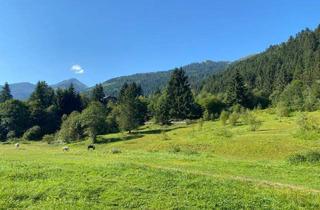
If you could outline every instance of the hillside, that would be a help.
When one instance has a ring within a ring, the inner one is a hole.
[[[255,112],[262,122],[262,126],[256,131],[249,131],[247,125],[240,123],[236,126],[222,126],[220,122],[206,122],[202,125],[197,123],[189,125],[174,125],[162,130],[161,126],[151,125],[142,127],[135,135],[111,134],[100,136],[96,151],[87,151],[86,146],[88,142],[69,144],[70,152],[62,152],[62,146],[37,142],[22,144],[20,149],[15,149],[13,144],[0,145],[1,166],[0,181],[0,206],[4,209],[27,209],[31,207],[37,209],[184,209],[320,209],[320,182],[318,178],[320,171],[318,163],[290,164],[287,158],[294,154],[319,148],[319,140],[305,140],[296,137],[297,127],[297,116],[279,119],[276,115],[270,114],[272,110]],[[318,119],[320,112],[308,113]]]
[[[164,71],[145,73],[141,73],[128,76],[124,76],[111,79],[103,83],[104,88],[107,95],[117,95],[117,94],[121,87],[125,82],[135,82],[141,85],[143,92],[147,95],[154,92],[159,89],[161,89],[166,85],[173,70],[167,70],[169,71]],[[193,89],[199,89],[201,85],[203,80],[210,75],[224,70],[229,63],[227,62],[214,62],[209,60],[204,62],[198,63],[193,63],[182,67],[186,72],[189,77],[190,83]]]
[[[23,100],[27,100],[35,89],[36,85],[31,83],[25,82],[21,82],[23,83],[19,83],[9,84],[11,92],[11,93],[15,99]],[[78,80],[73,78],[74,79],[65,80],[56,84],[50,85],[51,87],[55,89],[60,88],[64,89],[69,87],[72,83],[74,86],[76,91],[80,92],[85,91],[88,87],[84,84]]]
[[[303,30],[294,37],[290,37],[287,42],[269,47],[267,50],[261,53],[231,64],[227,70],[217,75],[212,76],[205,82],[204,89],[206,91],[214,93],[220,93],[225,91],[235,71],[239,71],[243,77],[248,88],[268,97],[275,92],[280,92],[293,80],[300,80],[307,85],[311,85],[320,79],[320,26],[313,31],[309,29]]]

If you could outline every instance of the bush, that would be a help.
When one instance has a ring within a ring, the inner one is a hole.
[[[60,131],[59,131],[57,136],[59,141],[67,142],[68,143],[79,140],[84,137],[84,129],[81,122],[82,118],[81,119],[81,114],[78,112],[72,112],[62,123]]]
[[[229,117],[229,112],[228,112],[224,110],[225,111],[222,111],[220,116],[220,120],[223,125],[226,125],[227,121]]]
[[[251,112],[247,111],[247,112],[243,114],[243,118],[245,123],[250,126],[249,127],[250,131],[255,131],[261,126],[262,122],[256,118],[256,116]]]
[[[174,153],[178,153],[181,152],[181,148],[177,145],[173,145],[170,149],[170,152]]]
[[[216,136],[226,138],[231,138],[233,135],[233,133],[228,129],[224,127],[225,128],[218,129],[217,128],[214,132]]]
[[[297,134],[296,132],[297,137],[304,139],[316,139],[319,137],[320,133],[320,126],[318,121],[313,117],[307,116],[306,114],[302,113],[298,116],[297,123],[298,127]]]
[[[52,135],[44,135],[42,139],[43,141],[48,143],[49,144],[53,144],[51,143],[55,142],[55,135],[51,134]]]
[[[302,163],[306,162],[306,157],[302,154],[295,154],[291,155],[288,159],[289,163],[296,164]]]
[[[23,138],[26,140],[40,140],[42,136],[42,134],[40,126],[33,126],[24,133]]]
[[[288,106],[288,105],[283,102],[279,102],[277,105],[276,110],[277,108],[277,115],[280,117],[289,117],[289,116],[291,112],[291,111]]]
[[[320,151],[307,151],[309,152],[295,154],[291,155],[288,159],[289,163],[295,164],[306,163],[304,162],[312,163],[316,163],[320,162]]]
[[[239,114],[238,113],[234,111],[229,117],[229,121],[232,126],[235,126],[237,123],[239,119]]]

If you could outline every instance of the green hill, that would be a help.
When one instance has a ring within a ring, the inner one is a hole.
[[[159,89],[161,89],[166,85],[173,70],[164,71],[145,73],[141,73],[128,76],[124,76],[111,79],[103,83],[104,88],[107,95],[117,95],[122,85],[126,82],[135,82],[141,85],[143,92],[147,95],[154,92]],[[194,63],[184,66],[183,67],[189,77],[190,83],[193,89],[199,89],[202,83],[202,81],[210,75],[224,70],[229,63],[227,62],[214,62],[209,60],[204,62],[198,63]]]

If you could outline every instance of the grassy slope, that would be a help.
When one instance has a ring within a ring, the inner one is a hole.
[[[165,135],[157,126],[146,126],[140,130],[138,135],[125,137],[121,134],[116,134],[101,136],[100,141],[105,143],[97,145],[97,150],[93,152],[86,151],[85,142],[70,145],[71,151],[67,153],[62,152],[61,146],[48,145],[40,143],[27,144],[16,150],[13,145],[0,145],[0,208],[70,209],[79,208],[87,209],[116,208],[149,208],[153,209],[174,208],[220,208],[233,209],[237,208],[292,209],[299,208],[320,209],[320,166],[315,164],[289,165],[286,160],[289,155],[295,152],[320,148],[320,140],[303,140],[293,137],[296,130],[295,117],[287,118],[280,120],[274,115],[261,111],[259,115],[263,123],[259,131],[251,132],[245,124],[234,127],[227,126],[227,133],[232,133],[232,137],[224,137],[224,132],[219,122],[205,122],[202,128],[197,124],[175,126],[169,127]],[[122,153],[112,155],[110,151],[112,147],[120,148]],[[316,112],[311,115],[319,117],[320,113]]]

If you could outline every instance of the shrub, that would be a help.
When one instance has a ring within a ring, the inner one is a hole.
[[[251,131],[256,131],[261,125],[262,124],[260,120],[257,119],[255,115],[251,112],[248,111],[243,114],[243,116],[244,122],[248,125],[249,125],[250,132]]]
[[[288,105],[283,102],[279,102],[277,105],[276,110],[277,108],[277,115],[280,117],[288,117],[290,114],[291,110],[289,109]]]
[[[214,132],[216,136],[227,138],[231,138],[233,135],[233,134],[230,130],[225,127],[224,128],[218,129],[217,128]]]
[[[42,136],[42,134],[40,126],[33,126],[24,133],[23,138],[27,140],[40,140]]]
[[[170,152],[174,153],[178,153],[181,152],[181,148],[177,145],[173,145],[170,149]]]
[[[53,144],[51,143],[55,142],[55,135],[51,134],[52,135],[44,135],[42,139],[43,141],[48,143],[49,144]]]
[[[229,121],[232,126],[235,126],[237,123],[239,119],[239,114],[237,112],[233,112],[229,117]]]
[[[221,123],[224,125],[226,125],[227,121],[229,117],[229,112],[228,112],[224,110],[221,112],[220,119]]]
[[[306,162],[306,157],[302,154],[295,154],[291,155],[288,159],[289,163],[296,164],[302,163]]]
[[[291,155],[288,159],[288,162],[294,164],[298,164],[307,162],[310,163],[316,163],[320,162],[320,151],[310,151],[303,153],[299,153]]]
[[[299,115],[297,121],[298,129],[296,133],[296,136],[303,139],[315,139],[319,137],[320,133],[320,126],[318,122],[314,117],[308,116],[305,114],[303,113]]]
[[[82,120],[81,115],[79,112],[72,112],[62,123],[60,131],[59,131],[57,136],[59,141],[67,142],[68,143],[74,141],[80,140],[84,135],[84,128],[82,127],[81,120]]]

